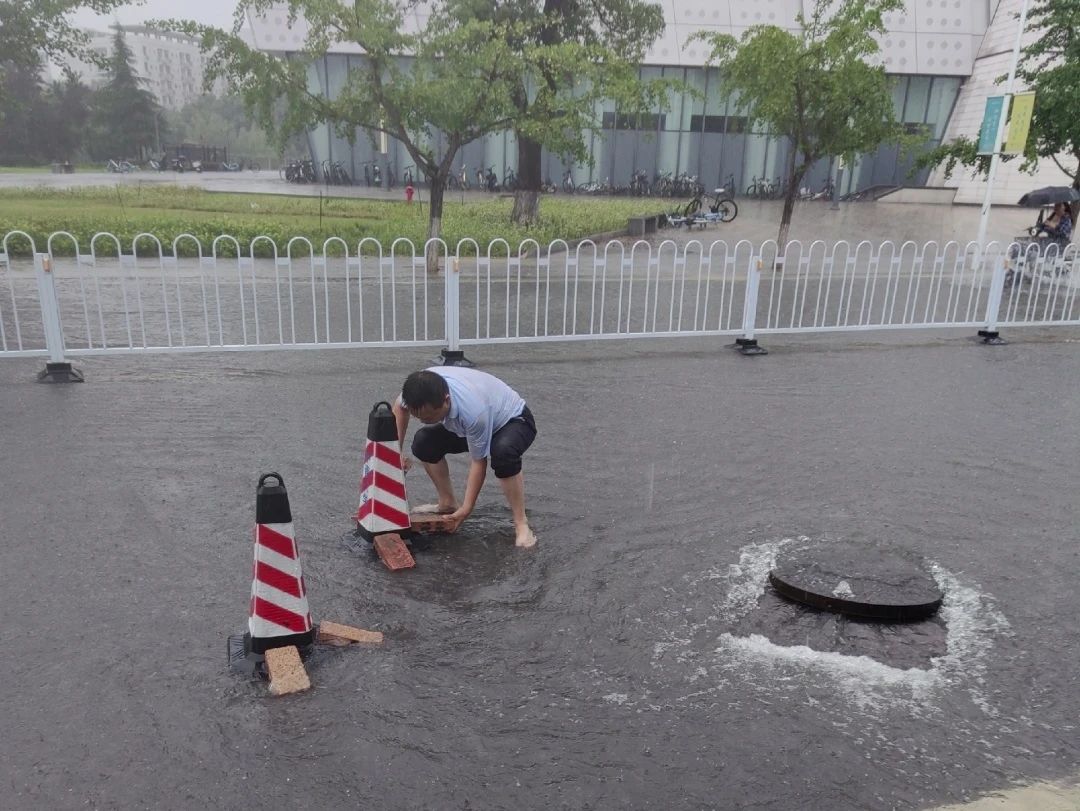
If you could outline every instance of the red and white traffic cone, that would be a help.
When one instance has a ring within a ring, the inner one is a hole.
[[[358,533],[373,544],[382,561],[391,569],[410,568],[416,564],[404,543],[411,529],[403,465],[398,442],[396,421],[389,403],[384,401],[376,404],[370,412],[360,488],[360,503],[356,516]]]
[[[274,472],[260,477],[257,490],[253,576],[249,613],[249,630],[241,637],[229,637],[229,663],[236,669],[249,673],[262,672],[263,654],[269,650],[292,646],[303,649],[311,645],[315,635],[297,549],[289,500],[282,477]],[[276,484],[266,484],[267,479],[276,479]]]

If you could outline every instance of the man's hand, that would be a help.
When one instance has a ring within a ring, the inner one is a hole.
[[[446,517],[446,527],[448,532],[455,533],[470,513],[459,509]]]
[[[409,472],[413,465],[413,461],[411,457],[402,455],[402,468],[405,473]]]

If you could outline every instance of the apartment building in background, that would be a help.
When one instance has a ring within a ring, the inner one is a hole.
[[[195,40],[183,34],[156,31],[142,26],[121,26],[125,35],[125,40],[133,55],[132,65],[137,74],[146,81],[144,87],[153,93],[163,108],[178,110],[205,93],[203,85],[205,61]],[[105,72],[97,66],[80,60],[72,60],[67,64],[91,87],[99,85],[105,80]],[[90,31],[92,49],[107,58],[112,52],[114,29],[106,32]],[[224,83],[219,80],[212,89],[213,95],[223,95]]]

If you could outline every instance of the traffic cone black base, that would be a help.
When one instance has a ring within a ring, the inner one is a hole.
[[[259,640],[253,640],[250,633],[230,635],[227,639],[227,647],[228,665],[233,672],[250,677],[268,678],[265,661],[265,651],[273,648],[256,650]],[[312,652],[315,634],[314,630],[311,635],[313,640],[302,645],[292,645],[298,648],[302,659],[306,659]]]

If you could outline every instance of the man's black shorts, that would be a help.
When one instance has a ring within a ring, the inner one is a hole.
[[[520,415],[512,419],[492,435],[490,454],[491,466],[497,478],[512,477],[521,471],[523,455],[535,439],[537,431],[533,415],[526,405]],[[468,451],[467,440],[448,430],[441,424],[422,427],[415,435],[411,445],[413,457],[423,462],[436,463],[443,459],[447,453],[463,453]]]

